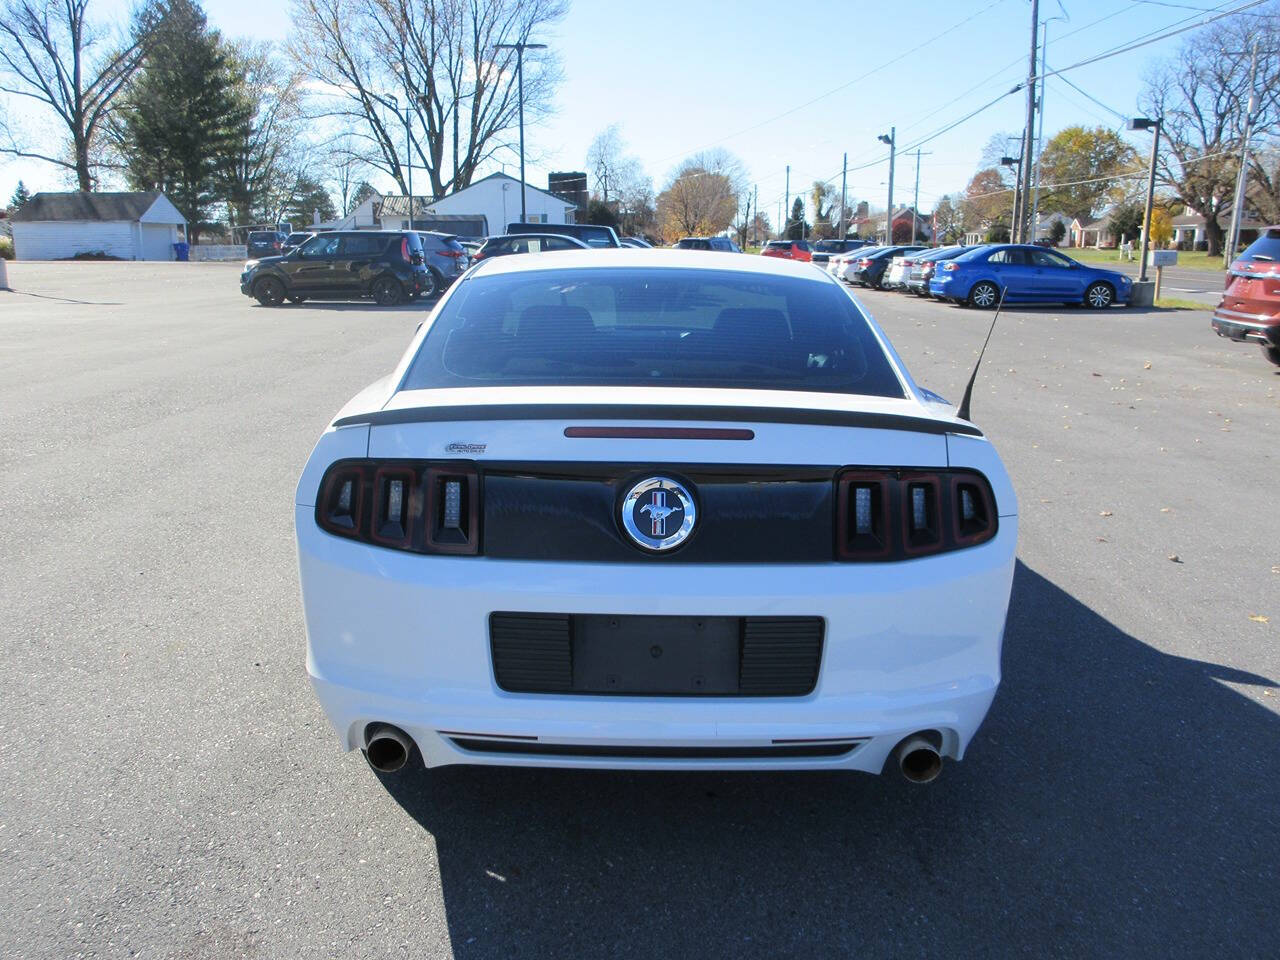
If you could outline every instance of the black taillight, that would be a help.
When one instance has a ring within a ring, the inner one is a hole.
[[[432,462],[401,460],[345,460],[331,465],[321,482],[316,511],[317,524],[327,532],[379,546],[427,554],[479,554],[479,476],[474,464],[463,462]]]
[[[990,540],[996,534],[997,520],[993,495],[986,479],[974,471],[926,471],[888,468],[882,469],[849,468],[837,476],[837,508],[836,553],[837,559],[870,562],[908,559],[968,547]]]

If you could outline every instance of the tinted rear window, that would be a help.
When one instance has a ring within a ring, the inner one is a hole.
[[[902,388],[867,321],[850,298],[834,284],[798,278],[761,276],[730,271],[621,268],[617,269],[553,270],[474,277],[453,295],[433,323],[405,378],[405,389],[472,386],[557,385],[720,387],[816,391],[902,397]]]
[[[1280,262],[1280,228],[1273,228],[1267,230],[1243,252],[1240,259],[1247,260],[1255,259],[1266,261]]]

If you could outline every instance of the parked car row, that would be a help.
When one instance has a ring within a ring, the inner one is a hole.
[[[958,245],[930,248],[918,244],[866,248],[831,257],[826,269],[843,281],[877,289],[894,289],[983,309],[993,308],[1002,302],[1016,303],[1058,302],[1084,305],[1096,309],[1128,303],[1133,281],[1123,273],[1086,266],[1060,253],[1033,244],[988,244],[973,246]]]

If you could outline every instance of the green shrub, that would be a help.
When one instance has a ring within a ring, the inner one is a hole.
[[[15,256],[13,240],[9,237],[0,236],[0,259],[9,260],[13,260]]]

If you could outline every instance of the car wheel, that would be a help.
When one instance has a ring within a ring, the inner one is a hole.
[[[968,299],[969,304],[980,309],[991,309],[999,303],[1000,297],[1000,291],[994,283],[983,281],[976,284],[971,288]]]
[[[1114,301],[1115,297],[1114,289],[1108,284],[1103,282],[1098,282],[1089,286],[1085,292],[1084,299],[1085,305],[1092,309],[1104,309],[1110,307]]]
[[[401,302],[404,296],[404,291],[401,285],[394,277],[382,276],[374,280],[371,289],[371,294],[375,302],[381,306],[394,306]]]
[[[288,297],[289,302],[295,305],[305,303],[308,298],[304,296],[292,295]]]
[[[1273,364],[1280,366],[1280,347],[1262,344],[1261,347],[1264,357]]]
[[[278,278],[268,276],[261,279],[256,282],[253,289],[255,298],[261,305],[273,307],[278,306],[284,301],[286,291],[283,284]]]
[[[423,288],[420,290],[420,294],[423,298],[428,299],[435,297],[443,286],[440,280],[432,269],[428,269]]]

